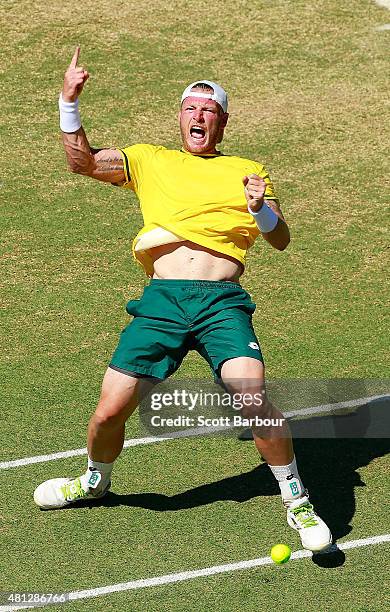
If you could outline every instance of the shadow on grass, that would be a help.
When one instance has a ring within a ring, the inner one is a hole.
[[[176,511],[205,505],[220,501],[226,501],[245,502],[257,496],[270,496],[279,494],[279,487],[265,463],[248,472],[196,487],[172,496],[153,493],[145,493],[122,495],[110,493],[103,499],[101,503],[108,506],[124,505],[141,507],[156,511]]]
[[[295,441],[295,448],[302,478],[310,493],[310,498],[318,513],[329,525],[335,538],[341,538],[351,531],[350,523],[355,511],[355,503],[354,488],[365,486],[356,470],[390,451],[390,441],[385,439],[353,440],[318,440],[306,439]],[[105,498],[95,501],[93,505],[116,506],[124,505],[144,508],[160,512],[182,510],[223,501],[245,502],[255,497],[279,495],[279,487],[265,463],[248,472],[205,484],[172,496],[155,493],[140,493],[121,495],[110,492]]]
[[[328,524],[335,540],[347,535],[352,529],[350,524],[355,512],[355,487],[364,487],[365,483],[361,480],[358,469],[369,464],[373,459],[383,456],[390,451],[390,438],[346,438],[332,439],[295,438],[294,445],[301,476],[310,493],[310,498],[318,513]],[[139,493],[120,495],[110,492],[105,497],[90,504],[91,506],[104,506],[109,507],[122,506],[139,507],[158,512],[178,511],[223,501],[245,502],[255,497],[279,495],[279,487],[267,465],[262,463],[253,470],[196,487],[172,496],[156,493]],[[338,548],[325,555],[313,555],[313,562],[322,567],[336,567],[343,564],[345,556]],[[348,415],[316,418],[316,428],[322,420],[324,426],[331,417],[338,431],[344,436],[347,430]],[[364,425],[372,425],[372,414],[367,412],[368,406],[359,407]],[[84,503],[71,505],[69,508],[86,507]]]

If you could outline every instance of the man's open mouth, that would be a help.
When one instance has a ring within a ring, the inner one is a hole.
[[[190,133],[191,137],[196,140],[200,140],[204,139],[206,131],[202,128],[197,126],[193,126],[192,128],[191,126]]]

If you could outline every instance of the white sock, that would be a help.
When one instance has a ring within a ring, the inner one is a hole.
[[[277,480],[278,481],[284,505],[288,507],[290,503],[303,496],[307,493],[299,475],[296,462],[295,455],[291,464],[275,466],[268,465]]]
[[[81,481],[83,488],[96,488],[99,484],[103,489],[107,486],[111,479],[111,475],[113,468],[114,462],[110,463],[105,463],[99,462],[92,460],[88,455],[88,467],[86,471],[81,478]],[[96,478],[98,474],[101,478]]]

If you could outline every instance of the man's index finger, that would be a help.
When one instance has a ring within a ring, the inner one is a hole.
[[[75,68],[76,68],[80,52],[80,46],[77,46],[71,61],[70,66],[70,67]]]

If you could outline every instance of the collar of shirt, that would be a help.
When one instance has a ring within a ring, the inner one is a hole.
[[[180,151],[185,154],[197,157],[208,158],[212,158],[216,157],[221,156],[224,154],[219,151],[216,151],[216,153],[206,154],[197,154],[189,152],[182,148],[181,147]]]

